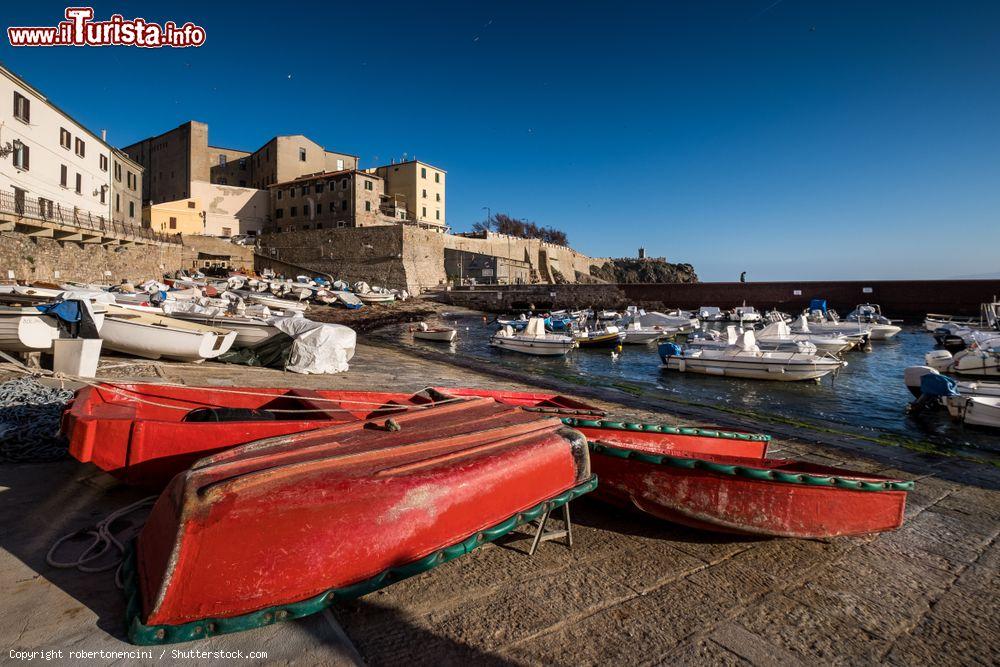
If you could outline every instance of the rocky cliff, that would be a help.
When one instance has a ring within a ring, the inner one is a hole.
[[[698,283],[698,278],[693,266],[685,263],[677,264],[667,262],[661,259],[612,259],[601,265],[591,265],[590,270],[590,275],[605,282],[623,284],[648,283]]]

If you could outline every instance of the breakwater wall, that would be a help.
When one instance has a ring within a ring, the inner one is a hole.
[[[735,282],[668,284],[483,286],[455,289],[445,293],[443,299],[451,304],[493,312],[501,312],[533,308],[537,310],[592,307],[601,308],[618,308],[634,304],[650,309],[684,308],[696,309],[700,306],[716,306],[726,309],[747,303],[761,310],[774,308],[794,313],[806,308],[812,298],[826,299],[829,306],[844,315],[862,302],[879,303],[887,315],[914,321],[921,319],[929,312],[978,316],[980,304],[1000,295],[1000,280],[885,280],[879,281],[804,281],[739,283]]]

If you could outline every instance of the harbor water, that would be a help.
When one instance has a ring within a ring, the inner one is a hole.
[[[636,389],[661,395],[666,400],[702,405],[819,427],[845,430],[885,442],[987,457],[1000,452],[1000,439],[991,431],[952,422],[943,409],[912,418],[905,410],[913,398],[903,383],[903,371],[907,366],[922,365],[925,353],[934,348],[934,339],[920,326],[907,324],[899,334],[888,341],[872,341],[872,352],[852,351],[844,356],[849,365],[835,375],[825,377],[819,382],[781,382],[719,377],[662,370],[655,345],[625,345],[615,358],[608,349],[576,349],[564,357],[540,357],[495,349],[488,342],[497,327],[472,314],[447,317],[445,323],[458,329],[458,337],[451,345],[413,339],[405,325],[385,333],[408,345],[485,360],[505,368],[545,375],[583,385],[614,387],[627,391]],[[762,420],[761,431],[767,431],[767,422]]]

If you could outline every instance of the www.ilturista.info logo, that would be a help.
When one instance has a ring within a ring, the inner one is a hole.
[[[196,47],[204,44],[206,37],[205,29],[190,22],[179,26],[172,20],[161,25],[138,18],[127,20],[122,15],[114,14],[106,21],[93,21],[94,11],[92,7],[70,7],[65,10],[65,21],[60,21],[56,27],[8,27],[7,31],[10,44],[15,47],[42,46],[134,46],[146,48],[173,47]]]

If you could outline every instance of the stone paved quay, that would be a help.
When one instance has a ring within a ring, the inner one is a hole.
[[[878,536],[815,541],[783,539],[753,540],[697,532],[583,499],[573,502],[574,548],[544,542],[533,558],[526,555],[527,540],[507,539],[319,616],[172,648],[180,649],[268,651],[267,664],[485,664],[576,665],[609,662],[621,664],[996,664],[1000,662],[999,597],[1000,469],[986,465],[857,442],[784,426],[771,449],[783,455],[918,480],[909,496],[905,524],[899,531]],[[0,642],[6,664],[9,649],[124,649],[123,601],[110,572],[92,575],[47,567],[44,554],[58,536],[86,525],[143,495],[88,466],[66,461],[49,464],[0,465],[0,615]],[[361,345],[349,372],[335,376],[303,376],[223,365],[141,364],[112,370],[119,376],[135,373],[191,384],[373,388],[414,391],[433,384],[527,388],[513,380],[387,348]],[[615,414],[653,421],[692,423],[691,415],[675,418],[647,397],[640,399],[610,389],[573,387]],[[715,423],[732,428],[734,416],[719,414]],[[151,659],[127,660],[131,664],[157,664],[160,648]],[[698,426],[714,423],[711,414],[697,416]]]

